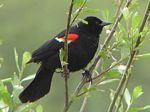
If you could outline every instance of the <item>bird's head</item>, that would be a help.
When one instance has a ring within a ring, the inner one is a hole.
[[[110,25],[111,23],[103,21],[100,19],[94,16],[89,16],[84,19],[86,22],[80,22],[79,24],[84,27],[91,33],[96,34],[100,34],[104,26]]]

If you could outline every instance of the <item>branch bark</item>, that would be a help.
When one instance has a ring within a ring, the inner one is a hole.
[[[66,63],[63,67],[64,76],[65,86],[65,101],[64,112],[67,112],[68,102],[69,98],[68,89],[68,78],[69,74],[68,65],[68,34],[71,26],[70,25],[72,12],[73,10],[73,4],[74,0],[72,0],[70,5],[68,17],[67,23],[67,27],[65,36],[64,49],[64,60],[62,60]]]

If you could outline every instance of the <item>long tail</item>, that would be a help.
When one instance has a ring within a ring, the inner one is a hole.
[[[48,93],[50,90],[51,83],[54,71],[56,70],[54,69],[51,70],[49,69],[50,70],[46,69],[42,64],[36,74],[35,78],[20,95],[19,97],[22,103],[31,102],[33,102],[39,99]]]

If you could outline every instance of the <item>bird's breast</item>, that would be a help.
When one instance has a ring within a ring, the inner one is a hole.
[[[91,61],[94,56],[98,46],[98,41],[89,41],[88,43],[88,40],[80,40],[78,41],[73,43],[69,45],[69,50],[68,54],[69,52],[68,56],[69,66],[68,66],[70,71],[75,71],[85,68],[90,61]]]

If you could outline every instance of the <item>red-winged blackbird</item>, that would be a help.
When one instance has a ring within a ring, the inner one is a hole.
[[[26,89],[21,93],[19,97],[22,103],[31,102],[35,101],[47,94],[49,92],[53,75],[53,74],[57,68],[61,68],[61,66],[59,56],[59,51],[64,45],[64,38],[66,30],[64,30],[53,38],[49,40],[45,43],[39,48],[33,52],[31,60],[27,63],[35,62],[36,63],[40,62],[41,64],[40,68],[38,70],[34,79]],[[68,55],[68,67],[70,72],[78,71],[79,70],[85,68],[94,56],[96,51],[98,47],[99,39],[99,35],[102,31],[103,27],[110,24],[110,23],[105,22],[96,17],[92,16],[90,16],[83,19],[88,22],[87,23],[83,22],[79,22],[77,25],[71,27],[68,36],[68,50],[69,48]]]

